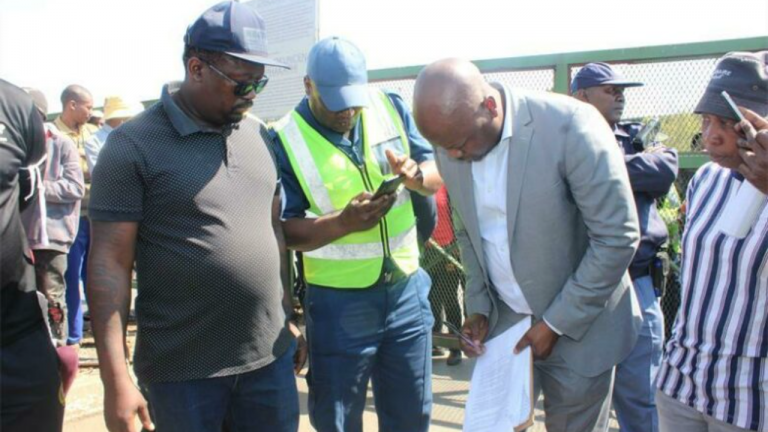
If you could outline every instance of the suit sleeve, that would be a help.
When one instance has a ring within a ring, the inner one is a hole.
[[[544,314],[545,320],[574,340],[580,340],[589,329],[592,323],[603,310],[611,296],[617,288],[633,257],[639,241],[639,232],[636,208],[623,158],[611,132],[598,112],[588,104],[575,109],[569,129],[566,133],[564,174],[571,193],[586,226],[589,239],[587,248],[579,265]]]

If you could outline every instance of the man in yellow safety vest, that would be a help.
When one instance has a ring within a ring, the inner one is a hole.
[[[308,343],[310,347],[309,406],[311,422],[318,431],[361,431],[367,384],[372,380],[381,431],[420,432],[428,430],[431,407],[431,333],[433,319],[428,302],[429,276],[420,268],[416,224],[411,197],[415,194],[427,196],[435,193],[443,183],[434,164],[432,148],[417,131],[408,107],[398,95],[368,87],[365,57],[355,45],[344,39],[333,37],[319,41],[310,51],[305,80],[306,96],[291,113],[275,125],[276,150],[284,193],[283,225],[288,247],[303,252],[304,272],[308,288],[305,300]],[[401,174],[404,186],[388,194],[374,194],[383,182]]]

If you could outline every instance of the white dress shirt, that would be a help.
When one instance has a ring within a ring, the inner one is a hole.
[[[521,290],[520,286],[515,278],[510,257],[508,229],[507,205],[508,163],[510,142],[512,138],[512,115],[511,98],[506,88],[502,88],[506,104],[501,140],[481,161],[472,162],[472,173],[477,213],[484,255],[491,282],[502,300],[516,313],[532,315],[532,311]]]

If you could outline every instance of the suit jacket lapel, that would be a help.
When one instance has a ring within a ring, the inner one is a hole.
[[[436,151],[436,157],[439,161],[439,166],[441,166],[441,172],[450,192],[451,206],[458,212],[461,217],[464,227],[479,261],[485,274],[486,271],[478,220],[474,193],[474,189],[472,173],[472,164],[468,162],[457,161],[448,157],[444,150],[438,148]]]
[[[482,239],[480,235],[479,224],[477,214],[477,210],[474,192],[474,185],[472,173],[472,164],[465,162],[457,162],[461,187],[461,195],[460,200],[464,202],[461,208],[466,209],[461,215],[466,230],[473,244],[481,264],[484,270],[486,265],[482,248]]]
[[[527,165],[527,159],[534,131],[531,124],[532,120],[525,96],[516,96],[513,91],[510,91],[512,101],[508,101],[508,106],[513,108],[513,128],[509,151],[507,196],[508,236],[512,240],[519,206],[519,202],[524,185],[525,172]]]

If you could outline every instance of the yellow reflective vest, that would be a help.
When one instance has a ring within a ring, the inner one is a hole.
[[[364,191],[375,192],[381,183],[393,175],[384,151],[389,149],[398,154],[410,154],[407,135],[399,115],[388,96],[379,90],[369,90],[370,105],[361,111],[363,150],[363,165],[359,166],[344,153],[315,130],[295,110],[285,116],[274,127],[282,143],[294,172],[309,203],[308,216],[317,217],[343,210],[353,197]],[[338,288],[368,288],[380,279],[385,256],[389,256],[402,272],[409,275],[417,270],[419,262],[416,222],[408,190],[400,186],[394,206],[376,227],[368,230],[352,233],[338,239],[323,247],[304,253],[304,269],[307,282],[316,285]]]

